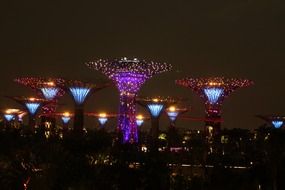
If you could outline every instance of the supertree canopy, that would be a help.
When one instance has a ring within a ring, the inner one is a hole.
[[[11,120],[15,119],[18,114],[18,113],[22,112],[18,109],[7,109],[3,111],[2,112],[2,113],[4,117],[6,120],[6,121],[10,122]]]
[[[253,84],[253,82],[249,80],[245,79],[227,78],[222,77],[204,78],[192,78],[188,77],[180,80],[176,80],[176,84],[181,85],[185,87],[190,88],[200,96],[204,100],[206,109],[206,117],[209,118],[218,120],[221,116],[221,106],[225,98],[226,98],[233,92],[239,88],[247,87]],[[206,125],[208,125],[211,127],[211,131],[214,128],[220,128],[220,123],[206,122]],[[212,126],[215,125],[215,127]]]
[[[223,77],[215,77],[213,78],[187,78],[179,80],[176,80],[176,84],[184,86],[190,88],[195,92],[204,100],[207,107],[211,109],[217,109],[216,111],[220,112],[220,106],[225,98],[227,97],[238,88],[247,87],[253,84],[253,82],[249,80],[245,79],[236,79],[232,78],[228,79]]]
[[[40,109],[43,106],[48,103],[48,101],[44,99],[36,98],[32,97],[28,98],[24,97],[9,97],[11,98],[26,108],[27,111],[29,116],[29,127],[33,128],[34,126],[35,128],[35,117],[37,113]]]
[[[99,122],[101,126],[104,126],[105,124],[108,120],[107,114],[105,113],[100,113],[98,119]]]
[[[188,111],[188,109],[187,108],[183,108],[174,106],[171,106],[167,108],[166,111],[167,114],[171,122],[171,124],[175,124],[174,123],[179,115],[180,115]]]
[[[24,115],[25,113],[25,112],[19,109],[11,108],[4,110],[1,112],[3,115],[6,121],[5,124],[6,128],[12,127],[16,128],[20,127],[21,121],[22,121],[20,117]]]
[[[16,78],[15,81],[16,82],[23,85],[31,88],[35,90],[40,95],[47,100],[51,102],[50,103],[43,107],[43,111],[45,114],[54,113],[56,109],[56,103],[57,99],[65,94],[65,92],[63,88],[65,83],[65,80],[60,78],[52,78],[32,77],[23,77],[19,78]]]
[[[65,112],[60,114],[62,122],[64,123],[62,124],[68,124],[71,118],[71,114],[69,112]]]
[[[142,97],[136,99],[137,103],[147,109],[151,116],[151,127],[149,133],[149,137],[152,137],[149,140],[151,148],[151,150],[156,151],[157,151],[159,130],[159,121],[161,113],[170,105],[173,105],[180,101],[181,99],[169,97],[161,97],[157,96],[159,97],[146,97],[142,98]]]
[[[164,63],[159,63],[151,61],[140,60],[136,58],[132,59],[124,58],[120,58],[122,59],[106,60],[100,59],[94,62],[87,63],[87,66],[91,68],[101,72],[110,78],[116,85],[120,93],[120,103],[118,129],[123,135],[123,142],[137,142],[137,135],[136,112],[135,98],[139,90],[144,83],[153,76],[160,73],[166,72],[171,70],[171,65]]]
[[[285,121],[285,116],[273,115],[258,115],[258,117],[262,119],[271,124],[274,128],[278,129],[282,127],[284,125]]]
[[[143,115],[140,114],[136,116],[136,123],[139,128],[144,122],[144,118]]]
[[[81,81],[75,80],[68,80],[70,81],[66,81],[66,87],[65,87],[70,93],[73,99],[75,104],[74,119],[74,125],[73,129],[74,131],[83,132],[84,122],[84,104],[87,98],[94,92],[104,88],[108,86],[105,84],[98,85],[96,84],[86,83]]]
[[[157,96],[159,97],[146,97],[142,98],[140,97],[136,99],[137,103],[144,107],[148,110],[152,118],[158,118],[161,114],[164,109],[169,105],[174,104],[176,104],[179,99],[170,97],[163,97]]]

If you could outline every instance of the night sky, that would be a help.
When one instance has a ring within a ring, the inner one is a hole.
[[[239,90],[226,100],[223,107],[224,127],[254,128],[264,123],[253,115],[258,114],[285,114],[284,102],[285,92],[284,78],[285,64],[285,1],[255,0],[234,0],[230,1],[222,0],[172,1],[168,0],[138,1],[75,1],[18,1],[10,0],[0,4],[0,33],[1,95],[31,95],[32,91],[14,83],[13,78],[22,76],[62,77],[96,82],[96,78],[104,78],[104,76],[86,67],[83,63],[100,58],[135,57],[170,63],[174,68],[172,72],[158,75],[150,80],[144,85],[139,94],[146,96],[160,95],[181,96],[189,99],[187,103],[193,110],[187,114],[196,117],[204,117],[204,108],[202,102],[198,96],[188,89],[174,85],[174,80],[189,76],[198,77],[219,76],[248,78],[255,82],[254,86]],[[112,87],[98,92],[88,100],[87,111],[107,111],[116,112],[118,107],[118,94],[116,89]],[[189,128],[197,128],[203,126],[202,122],[179,121],[178,126]],[[67,96],[60,101],[63,105],[60,110],[72,109],[71,98]],[[11,101],[1,97],[0,102],[1,109],[17,105]]]

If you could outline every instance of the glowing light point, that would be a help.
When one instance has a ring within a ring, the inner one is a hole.
[[[220,88],[216,88],[215,87],[211,88],[206,88],[204,89],[204,93],[205,93],[207,97],[209,102],[211,103],[209,104],[214,104],[218,102],[219,99],[222,95],[224,90]]]
[[[144,122],[143,117],[142,115],[138,115],[136,118],[136,123],[139,128],[143,123]]]
[[[285,123],[282,121],[274,120],[276,121],[272,121],[272,126],[273,124],[274,128],[278,128],[283,127],[281,126]]]
[[[71,87],[69,88],[72,95],[76,103],[80,105],[81,104],[83,104],[85,100],[91,89],[92,88],[76,87]]]
[[[14,118],[14,115],[10,114],[4,114],[5,119],[9,122]]]
[[[53,100],[57,95],[59,91],[59,89],[55,87],[45,87],[40,89],[42,93],[47,100]]]
[[[146,106],[149,108],[147,109],[149,109],[152,116],[154,117],[158,117],[163,109],[164,107],[164,105],[162,104],[150,104]]]
[[[31,115],[35,115],[35,114],[39,108],[41,104],[39,103],[35,103],[37,102],[33,103],[25,103],[26,106],[28,110]]]

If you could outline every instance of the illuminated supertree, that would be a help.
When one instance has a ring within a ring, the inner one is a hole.
[[[50,78],[32,77],[24,77],[20,78],[16,78],[14,81],[25,86],[29,87],[33,89],[41,96],[47,100],[51,102],[51,103],[43,107],[43,111],[45,114],[54,113],[55,111],[55,104],[58,98],[62,97],[65,93],[64,89],[63,89],[65,82],[65,80],[60,78]]]
[[[104,129],[106,124],[109,120],[109,119],[117,117],[117,114],[108,113],[104,112],[96,113],[90,112],[85,114],[91,117],[95,117],[98,121],[99,125],[99,129]]]
[[[21,122],[22,117],[26,114],[25,112],[20,110],[21,109],[7,109],[3,111],[2,112],[3,116],[5,119],[5,124],[6,128],[12,127],[17,128]]]
[[[177,121],[178,116],[182,115],[182,114],[187,112],[189,110],[186,108],[182,108],[174,106],[171,106],[167,108],[166,111],[167,114],[170,120],[170,127],[175,127],[176,119]]]
[[[36,124],[35,119],[37,114],[42,106],[46,105],[48,102],[47,100],[38,98],[30,97],[31,98],[19,97],[9,97],[11,98],[23,106],[27,111],[29,119],[28,124],[28,129],[29,131],[33,131],[35,128]]]
[[[84,124],[84,105],[86,101],[87,98],[93,93],[97,91],[106,87],[107,86],[106,84],[102,85],[97,85],[83,82],[75,80],[71,80],[66,82],[66,88],[70,93],[74,101],[75,108],[74,115],[73,130],[76,132],[82,133],[83,132]]]
[[[87,63],[87,66],[98,71],[100,71],[111,79],[116,85],[119,91],[120,95],[120,102],[119,115],[118,128],[119,132],[123,134],[123,143],[129,142],[138,142],[137,128],[136,119],[136,108],[135,99],[139,90],[144,83],[153,76],[157,74],[165,72],[171,70],[171,65],[165,63],[149,62],[144,60],[121,58],[123,59],[107,60],[102,60],[102,59],[92,62]]]
[[[60,78],[53,78],[31,77],[22,77],[20,78],[16,78],[14,81],[18,83],[31,88],[36,91],[36,93],[48,101],[49,101],[49,103],[42,107],[43,113],[41,117],[41,122],[43,127],[46,128],[51,125],[51,128],[55,128],[56,122],[56,118],[55,120],[54,114],[56,110],[57,104],[58,99],[63,96],[65,92],[63,88],[64,86],[65,80]]]
[[[108,120],[108,117],[106,113],[100,113],[98,116],[98,120],[100,124],[100,128],[104,128],[105,125]]]
[[[278,129],[284,126],[285,122],[285,116],[273,115],[260,115],[256,116],[264,120],[274,127],[274,128]]]
[[[143,115],[140,114],[136,116],[136,123],[138,127],[141,127],[144,122],[144,118]]]
[[[66,125],[67,125],[67,129],[68,127],[68,125],[71,119],[71,114],[69,112],[65,112],[61,114],[61,119],[63,124]]]
[[[249,80],[245,79],[235,79],[233,78],[229,79],[221,77],[215,77],[213,78],[187,78],[179,80],[176,80],[176,84],[181,85],[185,87],[190,88],[200,96],[203,100],[205,104],[206,120],[206,133],[209,140],[211,140],[215,134],[219,134],[221,123],[219,122],[221,119],[221,107],[224,100],[232,93],[239,88],[247,87],[253,84],[253,82]]]
[[[178,99],[167,97],[156,97],[152,98],[146,97],[148,98],[137,98],[137,103],[146,108],[150,114],[151,118],[151,124],[150,135],[151,139],[148,140],[151,141],[151,144],[155,151],[157,148],[158,139],[159,131],[159,121],[161,114],[169,105],[172,105],[177,103]]]
[[[60,131],[59,135],[62,139],[63,138],[69,130],[69,125],[70,121],[73,116],[71,113],[67,112],[62,112],[64,113],[59,113],[57,114],[60,118],[62,122],[62,126],[63,125],[61,129],[61,133]]]

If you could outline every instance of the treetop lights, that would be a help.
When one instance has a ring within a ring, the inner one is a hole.
[[[165,72],[171,70],[172,66],[169,64],[150,61],[140,60],[136,58],[131,59],[125,58],[120,58],[122,59],[106,60],[100,59],[94,62],[90,62],[86,63],[88,67],[101,72],[111,79],[116,85],[120,93],[120,104],[118,130],[122,132],[123,136],[123,142],[137,142],[137,134],[136,113],[135,98],[139,90],[146,80],[150,78],[154,75]]]
[[[48,113],[50,114],[55,112],[56,108],[56,100],[60,97],[62,97],[65,93],[64,89],[63,89],[65,82],[65,80],[60,78],[52,78],[32,77],[23,77],[19,78],[16,78],[14,81],[18,83],[36,90],[36,92],[42,96],[47,100],[51,102],[42,108],[44,113]]]
[[[151,117],[158,118],[162,112],[165,108],[167,106],[173,104],[174,104],[180,99],[169,97],[163,97],[157,96],[159,97],[147,97],[141,98],[141,97],[136,99],[137,102],[144,107],[146,107],[151,115]]]
[[[83,132],[84,120],[84,104],[86,100],[92,92],[94,92],[104,88],[108,85],[107,84],[95,85],[96,84],[86,83],[81,81],[75,80],[68,80],[70,81],[66,81],[65,87],[70,93],[73,99],[75,104],[74,119],[74,126],[73,130],[77,131],[77,132],[81,133]]]
[[[188,111],[188,109],[187,108],[183,108],[172,106],[171,106],[167,108],[166,111],[167,114],[172,124],[173,123],[174,123],[179,115]]]
[[[219,119],[221,114],[221,106],[225,98],[226,98],[233,92],[239,88],[247,87],[253,84],[253,82],[249,80],[245,79],[227,78],[222,77],[198,78],[192,78],[188,77],[180,80],[176,80],[176,84],[186,87],[190,88],[200,96],[204,100],[206,109],[206,115],[207,119]],[[206,129],[208,125],[213,133],[217,133],[220,127],[220,123],[210,122],[206,122]]]
[[[15,82],[19,83],[36,90],[41,93],[41,95],[48,100],[53,100],[56,98],[63,96],[65,93],[63,87],[65,83],[65,80],[60,78],[51,78],[31,77],[23,77],[21,78],[17,78],[16,77]]]
[[[238,79],[232,78],[228,79],[223,77],[203,78],[192,78],[188,77],[188,78],[177,80],[176,81],[177,84],[180,85],[190,88],[194,91],[199,94],[202,99],[204,100],[207,105],[218,105],[222,104],[222,101],[238,88],[247,87],[253,84],[253,82],[249,80],[245,79]]]
[[[151,128],[149,133],[151,138],[150,140],[151,142],[151,150],[156,151],[157,151],[158,142],[159,126],[159,120],[160,116],[164,109],[170,105],[173,105],[180,101],[181,99],[169,97],[163,97],[157,96],[159,97],[146,97],[142,98],[142,97],[136,99],[137,103],[146,108],[150,114],[151,116]]]
[[[19,119],[19,115],[25,114],[25,112],[24,112],[19,109],[7,109],[2,112],[5,118],[8,122],[12,120],[13,119]]]
[[[43,106],[48,103],[48,101],[44,99],[36,98],[32,97],[28,98],[24,97],[9,97],[11,98],[22,105],[26,108],[29,116],[29,127],[34,128],[35,126],[35,116],[39,110],[40,107]]]
[[[33,116],[36,114],[41,106],[47,103],[47,101],[43,99],[31,97],[27,98],[23,97],[12,97],[12,99],[13,99],[17,102],[25,106],[29,114]]]
[[[264,120],[269,123],[275,128],[277,129],[282,127],[284,125],[285,121],[285,116],[271,115],[258,115],[258,117]]]
[[[65,112],[60,114],[61,116],[62,121],[64,124],[68,124],[71,118],[71,114],[69,112]]]
[[[136,116],[136,123],[139,128],[143,123],[144,121],[144,119],[143,115],[140,114]]]

